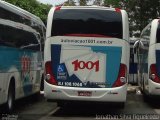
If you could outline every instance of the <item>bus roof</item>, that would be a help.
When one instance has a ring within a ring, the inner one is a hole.
[[[0,7],[5,8],[3,9],[9,10],[9,11],[24,17],[26,18],[34,21],[37,22],[42,25],[45,26],[41,19],[38,17],[23,9],[9,3],[4,1],[0,0]]]
[[[153,19],[149,24],[148,23],[146,27],[145,25],[145,27],[142,31],[140,37],[144,32],[145,30],[146,32],[146,28],[147,30],[149,26],[151,26],[154,21],[157,21],[157,23],[160,19]]]
[[[58,6],[59,8],[66,9],[95,9],[104,10],[108,10],[119,11],[122,9],[116,8],[107,7],[99,6]],[[53,8],[55,8],[54,6]]]

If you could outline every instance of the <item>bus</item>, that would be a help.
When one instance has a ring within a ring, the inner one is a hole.
[[[45,33],[46,29],[44,24],[43,23],[40,19],[40,18],[24,10],[6,2],[0,0],[0,104],[5,104],[7,111],[12,111],[14,106],[14,101],[21,98],[37,93],[40,91],[41,78],[43,75],[44,70],[43,69],[43,46],[45,38]]]
[[[139,40],[137,45],[138,45],[137,55],[138,57],[138,83],[142,90],[144,94],[144,98],[148,98],[149,96],[160,95],[160,19],[153,19],[151,23],[146,26],[141,33],[140,40]]]
[[[127,13],[123,10],[119,9],[103,7],[83,6],[82,7],[78,6],[74,7],[70,6],[63,6],[59,7],[52,7],[48,15],[45,46],[44,49],[44,62],[45,70],[44,95],[48,101],[57,101],[58,105],[61,106],[68,102],[79,102],[83,101],[102,102],[112,102],[123,107],[125,104],[127,92],[127,87],[129,68],[129,52],[130,54],[128,19]]]

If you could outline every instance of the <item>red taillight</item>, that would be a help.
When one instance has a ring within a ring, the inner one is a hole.
[[[121,12],[121,9],[117,8],[115,8],[116,13],[117,12]]]
[[[52,66],[51,61],[47,61],[49,62],[46,62],[45,67],[45,73],[46,77],[45,78],[48,83],[55,85],[57,85],[57,82],[54,77],[52,71],[53,73],[52,68]]]
[[[155,64],[151,64],[150,69],[150,74],[149,75],[151,80],[157,83],[160,83],[160,80],[157,73],[156,65]]]
[[[55,9],[55,11],[57,11],[61,9],[61,6],[57,6]]]
[[[112,87],[118,87],[124,85],[127,81],[127,68],[125,64],[121,64],[120,67],[120,68],[117,80],[116,81],[113,85]]]

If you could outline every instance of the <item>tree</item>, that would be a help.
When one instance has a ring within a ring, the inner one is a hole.
[[[63,6],[75,6],[75,1],[73,0],[69,0],[63,4],[65,5]]]
[[[33,0],[5,0],[5,1],[10,3],[23,9],[41,18],[44,23],[46,23],[47,19],[47,16],[49,11],[52,6],[53,5],[48,5],[37,2],[39,1]]]
[[[159,10],[160,12],[160,0],[152,0],[154,1],[148,0],[104,0],[104,5],[107,6],[118,7],[126,10],[128,14],[129,18],[130,28],[130,32],[131,36],[139,36],[140,34],[140,32],[152,19],[156,18],[160,15]]]
[[[119,4],[120,1],[118,0],[104,0],[104,6],[110,7],[111,6],[116,7],[120,7]]]
[[[69,1],[65,2],[64,6],[76,6],[75,2],[76,3],[75,1],[77,0],[67,0]],[[86,6],[89,0],[78,0],[79,6]]]
[[[79,0],[79,5],[82,6],[86,6],[88,1],[89,0]]]
[[[98,5],[98,6],[102,5],[103,1],[104,0],[94,0],[93,5]]]

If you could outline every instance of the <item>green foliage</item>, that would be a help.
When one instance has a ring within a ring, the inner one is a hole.
[[[75,1],[73,0],[67,0],[69,1],[65,2],[64,6],[75,6]]]
[[[33,0],[5,0],[5,1],[10,3],[23,9],[41,18],[44,23],[46,23],[47,19],[47,16],[49,11],[52,6],[53,5],[48,5],[37,2],[39,1]]]
[[[87,2],[90,0],[67,0],[69,1],[65,2],[64,6],[76,6],[75,2],[78,2],[79,4],[79,6],[87,6]]]
[[[111,6],[116,7],[120,7],[119,2],[121,1],[119,0],[104,0],[104,5],[110,7]]]
[[[79,0],[79,5],[82,6],[86,6],[88,1],[89,0]]]

